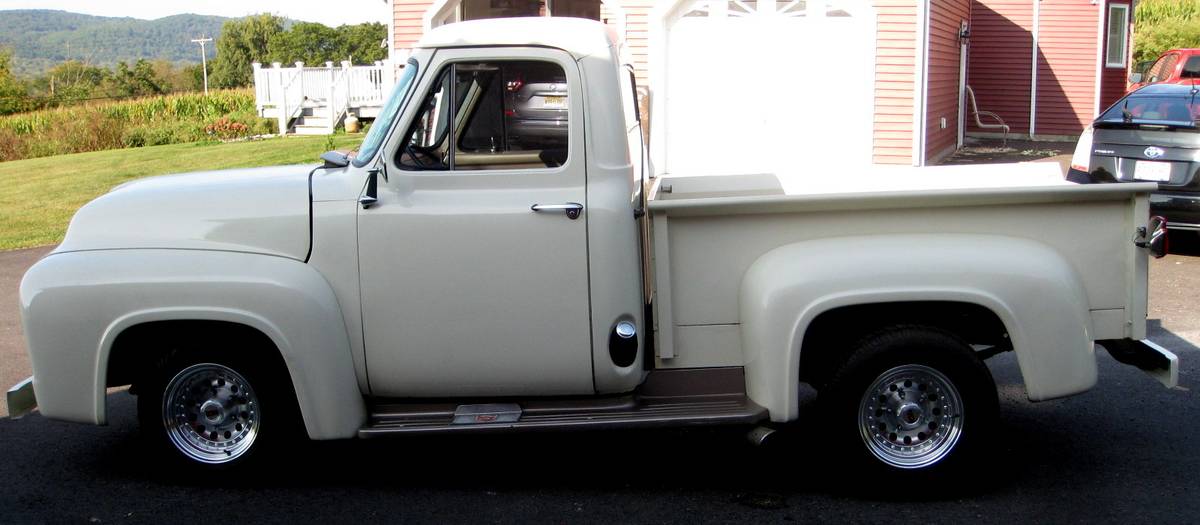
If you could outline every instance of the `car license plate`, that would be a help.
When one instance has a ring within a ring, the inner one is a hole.
[[[1137,161],[1135,165],[1134,174],[1134,179],[1146,181],[1167,182],[1170,180],[1171,170],[1171,163],[1163,162]]]
[[[543,108],[548,109],[567,109],[567,96],[545,96],[543,99]]]

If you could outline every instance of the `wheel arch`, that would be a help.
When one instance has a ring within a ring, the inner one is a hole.
[[[352,438],[366,421],[365,399],[356,374],[349,338],[336,296],[324,277],[312,267],[300,261],[273,256],[235,252],[146,249],[55,253],[36,264],[21,281],[22,315],[40,405],[46,417],[99,424],[106,423],[106,394],[115,347],[122,336],[134,337],[150,323],[226,323],[272,344],[287,371],[307,433],[312,439]],[[125,382],[127,369],[115,369],[114,382]],[[116,365],[124,367],[125,356],[118,346]]]
[[[104,332],[97,353],[95,384],[103,390],[96,397],[96,413],[102,421],[105,415],[105,403],[104,388],[134,383],[157,356],[143,345],[147,338],[160,335],[169,330],[176,331],[175,336],[193,334],[197,329],[206,328],[219,332],[223,335],[256,338],[261,346],[262,357],[288,380],[308,435],[316,440],[328,436],[330,429],[326,428],[331,415],[313,393],[327,388],[320,379],[310,376],[314,368],[298,356],[304,351],[293,346],[283,331],[274,323],[262,315],[243,310],[217,307],[173,307],[132,312],[113,321]]]
[[[789,421],[798,417],[803,349],[815,320],[842,312],[898,312],[898,307],[964,305],[977,315],[995,316],[986,326],[1002,326],[1017,354],[1028,397],[1034,401],[1079,393],[1096,384],[1096,368],[1091,339],[1091,324],[1086,292],[1075,270],[1052,248],[1032,240],[992,235],[932,234],[924,235],[866,236],[806,241],[777,248],[761,256],[745,274],[740,292],[742,335],[748,395],[770,411],[772,421]],[[866,325],[901,324],[907,320],[902,316],[894,322],[879,317]],[[857,329],[845,336],[853,340],[866,334]]]

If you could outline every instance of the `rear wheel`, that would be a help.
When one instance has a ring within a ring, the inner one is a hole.
[[[952,470],[975,461],[996,424],[998,403],[995,385],[990,373],[968,345],[951,334],[933,328],[905,326],[889,329],[865,338],[858,346],[851,358],[834,377],[829,386],[829,400],[826,407],[841,433],[838,442],[844,445],[849,453],[868,468],[904,475]]]

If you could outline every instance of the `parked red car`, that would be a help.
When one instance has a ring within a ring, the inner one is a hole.
[[[1127,90],[1127,95],[1146,85],[1160,83],[1185,84],[1195,83],[1200,85],[1200,49],[1173,49],[1165,52],[1156,59],[1151,66],[1142,73],[1135,72],[1129,77],[1130,85]]]

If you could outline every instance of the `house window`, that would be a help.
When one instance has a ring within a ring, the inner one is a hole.
[[[1126,68],[1128,47],[1129,8],[1128,4],[1110,4],[1108,10],[1108,26],[1106,52],[1106,66],[1112,68]]]

